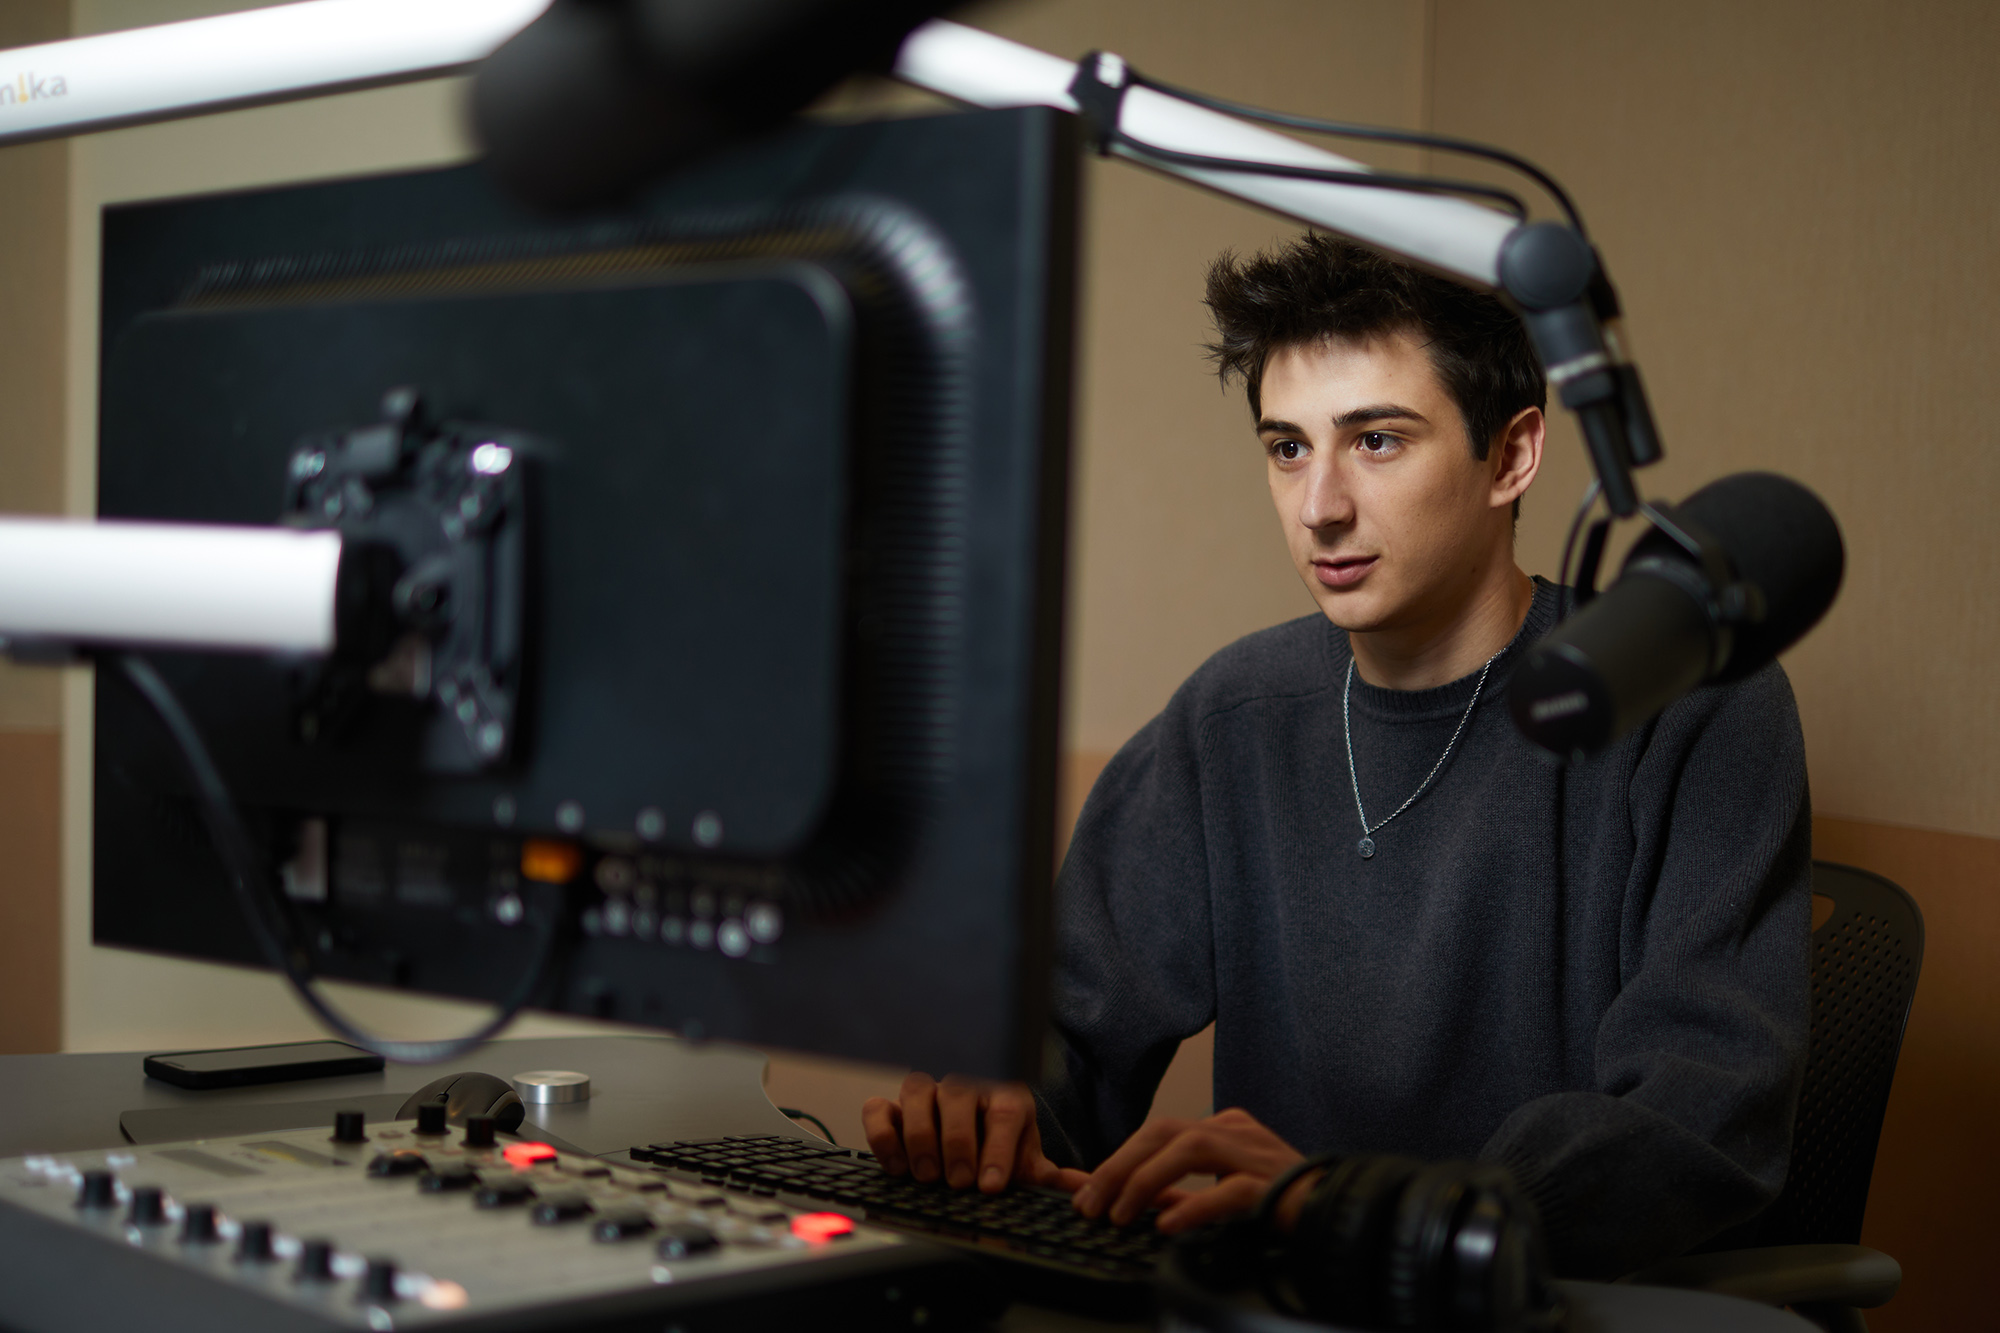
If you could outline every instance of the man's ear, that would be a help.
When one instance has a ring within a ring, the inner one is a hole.
[[[1540,408],[1528,407],[1515,414],[1499,434],[1489,453],[1487,461],[1492,469],[1492,487],[1488,501],[1493,508],[1510,507],[1527,490],[1537,476],[1542,457],[1546,431],[1546,417]]]

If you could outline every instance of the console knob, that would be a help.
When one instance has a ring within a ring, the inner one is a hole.
[[[367,1173],[370,1177],[396,1177],[425,1173],[429,1168],[429,1163],[421,1153],[413,1149],[400,1149],[389,1153],[378,1155],[368,1164]]]
[[[524,1204],[536,1197],[536,1192],[532,1186],[523,1181],[504,1180],[495,1182],[478,1189],[474,1196],[475,1206],[482,1209],[500,1208]]]
[[[299,1259],[297,1276],[300,1281],[330,1281],[334,1278],[333,1266],[334,1246],[331,1241],[324,1239],[308,1239],[303,1242]]]
[[[538,1225],[554,1225],[584,1217],[594,1212],[593,1206],[585,1195],[572,1193],[561,1193],[543,1197],[531,1210],[531,1220]]]
[[[244,1221],[241,1231],[237,1259],[246,1262],[270,1262],[275,1256],[272,1225],[269,1221]]]
[[[143,1226],[161,1225],[165,1222],[164,1195],[162,1188],[154,1186],[143,1186],[132,1190],[129,1218],[133,1224]]]
[[[707,1225],[693,1221],[669,1222],[661,1228],[662,1234],[656,1249],[661,1258],[682,1259],[715,1248],[720,1244],[719,1239]]]
[[[475,1189],[482,1183],[479,1174],[469,1166],[460,1163],[445,1165],[422,1177],[419,1182],[420,1191],[428,1193],[441,1193]]]
[[[471,1148],[490,1148],[496,1145],[495,1132],[495,1118],[489,1115],[473,1115],[467,1117],[464,1123],[464,1146]]]
[[[591,1096],[591,1084],[587,1075],[574,1071],[552,1070],[540,1070],[515,1074],[510,1082],[524,1101],[539,1104],[563,1104],[586,1101]]]
[[[108,1208],[116,1203],[116,1179],[113,1173],[107,1170],[92,1170],[84,1173],[81,1179],[76,1206],[83,1208]]]
[[[365,1117],[363,1112],[358,1110],[336,1111],[333,1136],[333,1142],[345,1144],[358,1144],[368,1142],[368,1137],[365,1131]]]
[[[184,1212],[181,1240],[185,1243],[212,1243],[219,1239],[215,1204],[200,1203],[187,1205]]]
[[[605,1214],[597,1219],[592,1229],[593,1238],[601,1242],[616,1242],[644,1235],[654,1230],[657,1225],[648,1213],[639,1209],[619,1209]]]
[[[393,1261],[385,1258],[370,1258],[368,1262],[362,1285],[362,1299],[377,1303],[391,1302],[397,1299],[396,1286],[397,1267]]]
[[[447,1107],[441,1103],[427,1102],[418,1105],[416,1134],[429,1136],[444,1135],[447,1131]]]

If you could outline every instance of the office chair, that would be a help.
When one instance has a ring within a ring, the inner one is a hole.
[[[1813,933],[1812,1004],[1807,1066],[1795,1125],[1790,1175],[1778,1200],[1739,1234],[1755,1235],[1754,1246],[1685,1255],[1626,1276],[1624,1282],[1703,1289],[1792,1308],[1831,1333],[1867,1333],[1861,1310],[1885,1303],[1899,1287],[1902,1270],[1893,1258],[1858,1244],[1882,1121],[1922,960],[1924,927],[1917,905],[1903,889],[1879,876],[1847,866],[1814,861],[1813,894],[1831,900],[1832,911]]]

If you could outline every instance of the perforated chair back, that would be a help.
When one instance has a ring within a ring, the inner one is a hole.
[[[1883,1117],[1922,961],[1924,924],[1918,906],[1902,888],[1880,876],[1848,866],[1816,861],[1813,865],[1813,892],[1832,900],[1832,913],[1814,930],[1808,1060],[1795,1127],[1790,1174],[1782,1195],[1758,1222],[1763,1244],[1858,1244]]]

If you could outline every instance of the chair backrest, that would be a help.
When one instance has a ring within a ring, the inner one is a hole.
[[[1923,921],[1917,905],[1902,888],[1875,874],[1839,864],[1813,862],[1813,893],[1831,900],[1833,910],[1813,932],[1810,1033],[1806,1071],[1795,1127],[1790,1173],[1783,1194],[1757,1222],[1763,1244],[1858,1243],[1882,1122],[1923,955]]]

